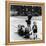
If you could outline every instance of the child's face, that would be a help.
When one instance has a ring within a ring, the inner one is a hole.
[[[30,24],[27,24],[28,27],[30,27]]]
[[[21,29],[21,25],[20,26],[19,24],[18,29]]]
[[[36,25],[36,22],[32,23],[35,25]]]

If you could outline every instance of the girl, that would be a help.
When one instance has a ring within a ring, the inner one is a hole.
[[[33,22],[33,28],[32,26],[33,34],[34,39],[38,38],[37,37],[37,27],[36,22]]]

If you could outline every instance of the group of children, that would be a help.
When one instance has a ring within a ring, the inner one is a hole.
[[[37,39],[37,25],[36,25],[36,22],[33,22],[33,26],[32,26],[32,32],[31,32],[31,27],[28,26],[26,28],[24,25],[18,25],[18,34],[19,34],[19,36],[21,36],[27,39],[30,39],[30,36],[33,35],[33,38],[32,39]],[[30,33],[31,32],[31,33]]]
[[[33,34],[33,39],[37,39],[37,25],[36,25],[36,22],[33,22],[33,26],[32,26],[32,32],[31,32],[31,18],[32,18],[32,14],[29,12],[29,14],[28,14],[28,19],[25,21],[27,25],[27,27],[25,27],[24,25],[18,25],[18,33],[20,36],[23,36],[24,38],[29,39],[31,35]],[[31,32],[31,33],[30,33]]]

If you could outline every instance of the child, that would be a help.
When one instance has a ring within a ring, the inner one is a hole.
[[[20,36],[24,36],[24,28],[23,30],[24,26],[25,25],[18,25],[18,33]]]
[[[29,30],[26,26],[25,31],[25,37],[23,38],[29,39]]]
[[[32,28],[33,30],[33,36],[35,40],[37,37],[37,27],[36,22],[33,22],[33,24],[34,24]]]
[[[25,29],[25,37],[23,37],[29,39],[30,37],[31,25],[30,27],[31,23],[31,20],[32,16],[30,12],[28,12],[28,17],[27,15],[28,20],[26,20],[27,26]]]

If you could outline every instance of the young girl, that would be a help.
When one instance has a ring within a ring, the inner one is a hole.
[[[32,26],[33,34],[34,39],[37,39],[37,27],[36,22],[33,22],[33,28]]]

